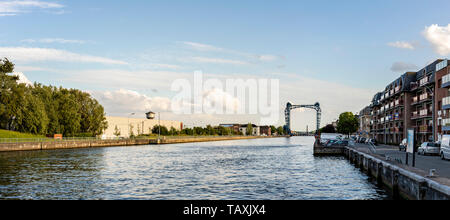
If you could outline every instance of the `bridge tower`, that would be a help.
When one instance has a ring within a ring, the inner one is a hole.
[[[316,132],[320,129],[321,117],[322,111],[320,105],[320,103],[317,103],[313,105],[293,105],[293,104],[289,102],[286,107],[285,112],[285,121],[286,119],[285,131],[290,135],[292,135],[291,126],[291,111],[295,109],[302,108],[312,109],[316,111],[317,119],[317,128]]]

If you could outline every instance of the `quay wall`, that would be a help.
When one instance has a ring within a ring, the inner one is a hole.
[[[450,187],[432,180],[432,179],[423,177],[417,174],[367,154],[363,153],[348,147],[344,149],[344,156],[349,159],[350,162],[364,171],[369,175],[374,177],[379,184],[383,184],[391,189],[393,199],[400,199],[400,198],[412,200],[450,200]]]
[[[0,152],[19,151],[51,150],[58,149],[67,149],[86,148],[109,147],[129,146],[144,145],[169,144],[185,143],[206,142],[218,141],[235,140],[253,139],[264,138],[279,138],[277,137],[269,137],[245,136],[233,137],[197,137],[175,138],[166,138],[161,139],[159,143],[157,139],[130,139],[108,140],[72,141],[60,141],[38,142],[10,143],[0,143]]]
[[[314,155],[317,156],[326,156],[339,155],[343,155],[344,153],[344,147],[325,147],[321,145],[316,141],[314,145]]]

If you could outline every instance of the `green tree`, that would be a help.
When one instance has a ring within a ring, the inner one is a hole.
[[[117,125],[116,125],[114,130],[114,134],[117,138],[118,137],[121,135],[121,131],[119,129]]]
[[[281,126],[280,125],[277,129],[277,134],[281,136],[281,135],[285,135],[285,131],[283,127]]]
[[[276,127],[272,125],[271,127],[270,125],[271,132],[273,136],[277,131],[277,128]]]
[[[217,126],[219,127],[216,127],[217,132],[215,133],[221,136],[228,136],[232,134],[232,130],[231,128],[227,128],[222,126]]]
[[[336,133],[336,131],[335,127],[331,124],[328,125],[320,129],[320,133]]]
[[[25,95],[25,102],[21,104],[23,104],[19,118],[16,118],[17,126],[18,130],[22,132],[30,133],[35,134],[47,134],[47,130],[49,122],[46,111],[44,105],[40,99],[34,96],[30,95]]]
[[[162,125],[161,128],[157,125],[155,125],[152,130],[152,134],[159,134],[159,130],[160,132],[160,134],[164,136],[170,135],[169,134],[169,130],[167,129],[168,128]]]
[[[214,129],[211,125],[207,125],[206,129],[204,130],[207,132],[204,132],[208,135],[216,135],[217,133],[216,129]]]
[[[130,122],[129,127],[129,136],[130,138],[134,138],[135,137],[134,130],[133,132],[134,128],[134,127]]]
[[[250,122],[247,126],[246,131],[246,135],[249,136],[253,135],[253,126]]]
[[[18,83],[19,77],[9,74],[14,71],[14,65],[6,58],[0,61],[0,129],[5,129],[38,134],[62,134],[65,136],[96,136],[101,134],[108,126],[106,120],[104,109],[100,104],[87,93],[74,89],[67,89],[50,86],[46,86],[36,83],[32,86]]]
[[[349,112],[345,112],[340,115],[339,120],[337,124],[337,129],[338,133],[344,134],[348,136],[349,137],[350,135],[358,130],[359,122],[358,124],[358,119],[353,113]]]
[[[173,135],[177,135],[180,133],[173,127],[171,127],[169,133],[169,134],[173,136]]]

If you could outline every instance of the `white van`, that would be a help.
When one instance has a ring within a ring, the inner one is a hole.
[[[440,155],[443,160],[448,159],[450,159],[450,135],[443,135],[442,138],[440,151]]]

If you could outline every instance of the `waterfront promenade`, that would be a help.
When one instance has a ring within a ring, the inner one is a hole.
[[[408,155],[408,165],[406,165],[406,152],[400,151],[397,146],[381,145],[375,147],[375,151],[370,149],[369,145],[365,144],[355,143],[353,148],[370,155],[376,156],[389,162],[393,164],[409,170],[413,171],[422,176],[428,176],[431,169],[437,170],[436,171],[434,179],[450,186],[450,161],[446,160],[441,160],[440,156],[425,156],[416,154],[415,167],[412,167],[413,159],[412,153]]]
[[[405,153],[400,152],[393,147],[385,146],[372,147],[368,145],[352,143],[344,149],[344,155],[357,167],[367,172],[371,176],[375,177],[378,183],[390,187],[393,199],[402,198],[416,200],[450,200],[450,181],[448,169],[448,161],[439,161],[432,157],[428,158],[416,155],[416,167],[411,166],[411,160],[407,166],[400,156],[405,156]],[[429,168],[437,170],[437,175],[430,176]]]

